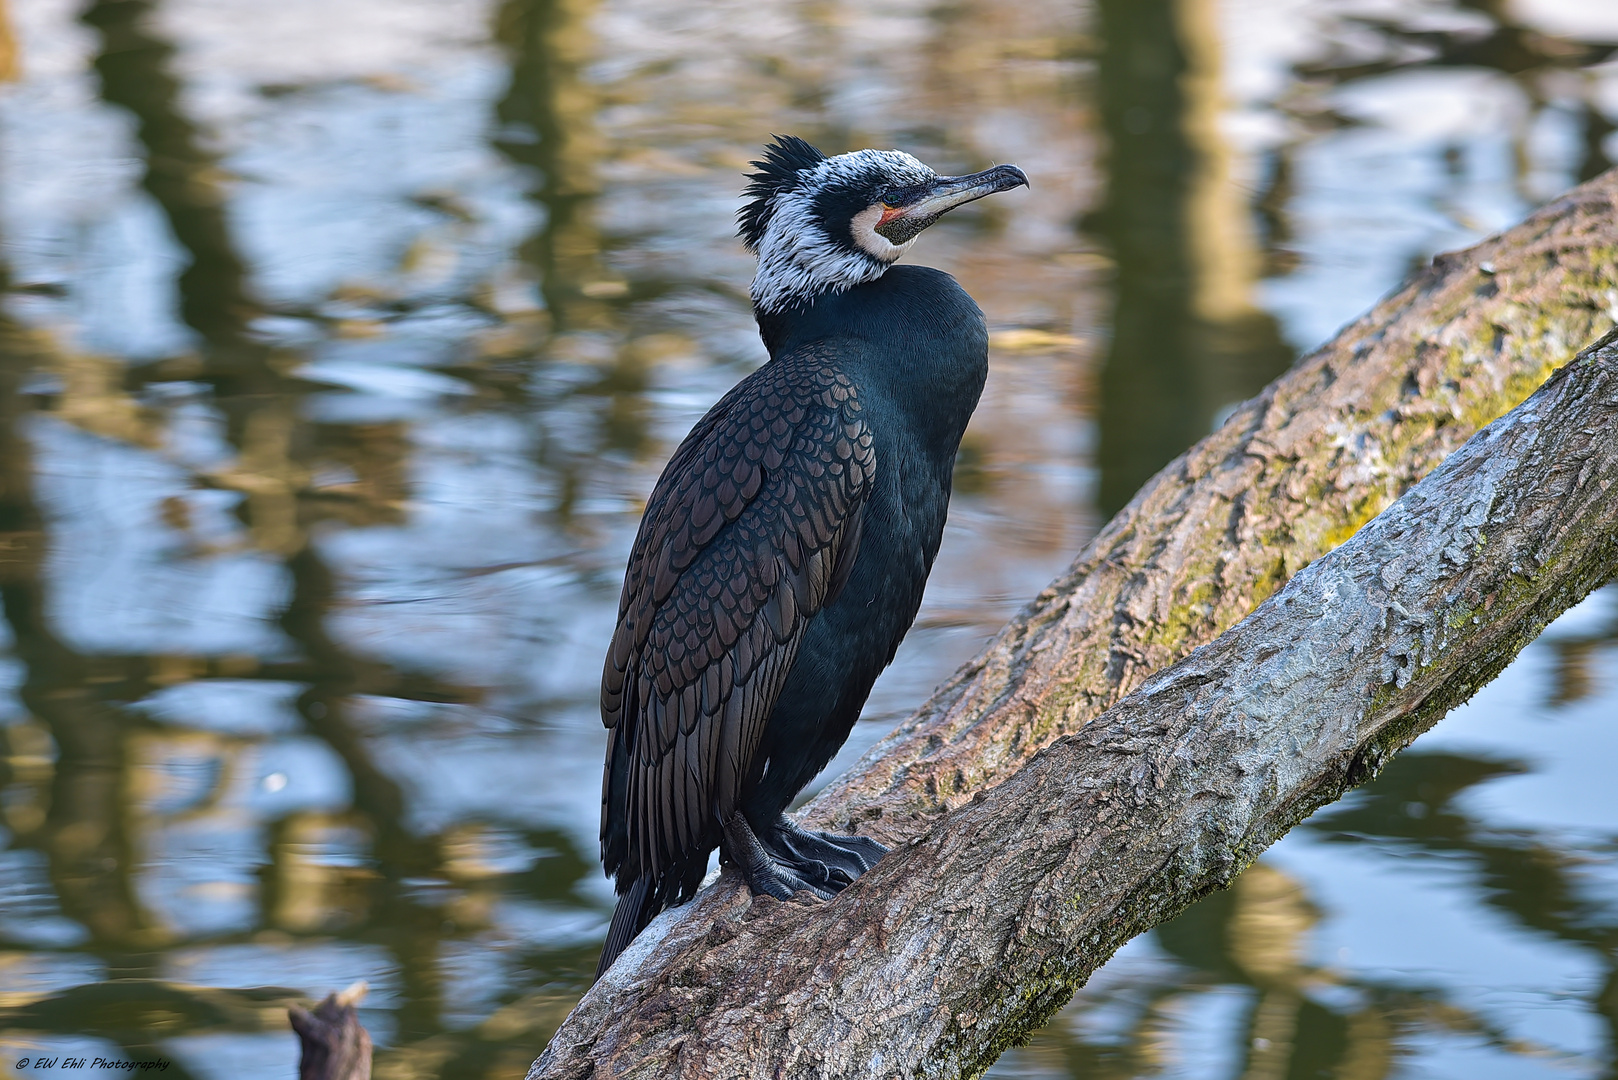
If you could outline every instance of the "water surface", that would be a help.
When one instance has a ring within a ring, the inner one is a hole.
[[[594,855],[601,747],[595,685],[640,504],[677,439],[728,386],[763,360],[746,297],[752,264],[732,235],[741,172],[770,132],[796,132],[829,149],[901,146],[948,173],[1016,161],[1034,187],[962,209],[928,232],[910,257],[955,273],[984,307],[993,334],[989,386],[962,449],[949,528],[921,616],[834,769],[877,740],[1060,570],[1145,477],[1430,256],[1506,225],[1618,154],[1618,6],[1608,0],[1399,4],[1267,0],[935,1],[309,0],[10,0],[0,14],[0,981],[0,1064],[45,1054],[164,1056],[195,1078],[291,1077],[296,1066],[283,1000],[366,980],[379,1077],[519,1077],[587,983],[612,902]],[[1366,788],[1291,835],[1232,889],[1125,949],[1051,1025],[995,1066],[1003,1077],[1599,1076],[1617,1069],[1615,812],[1607,725],[1618,712],[1618,600],[1608,591],[1562,620],[1503,677]]]

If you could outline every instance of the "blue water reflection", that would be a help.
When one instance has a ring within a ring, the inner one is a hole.
[[[37,0],[0,6],[0,990],[0,1068],[23,1055],[166,1056],[195,1077],[287,1077],[296,1066],[284,1005],[365,979],[379,1077],[519,1077],[586,984],[611,903],[595,854],[602,735],[595,684],[640,503],[675,442],[724,390],[763,358],[746,299],[751,263],[731,234],[740,172],[769,131],[794,131],[833,147],[901,145],[949,172],[1013,159],[1035,180],[1016,210],[976,203],[929,231],[914,257],[954,272],[984,306],[992,331],[990,384],[962,449],[950,525],[919,620],[834,769],[857,758],[1068,563],[1123,492],[1436,251],[1471,241],[1606,165],[1613,154],[1618,22],[1602,5],[1539,0],[1520,9],[1437,1],[1406,12],[1348,0],[1132,0],[798,5],[721,0],[679,7],[642,0],[346,0],[269,5],[189,0]],[[1618,714],[1618,620],[1611,591],[1564,618],[1503,677],[1364,791],[1316,816],[1230,891],[1126,949],[1042,1033],[994,1067],[1003,1076],[1599,1075],[1613,1063],[1614,831],[1602,721]]]

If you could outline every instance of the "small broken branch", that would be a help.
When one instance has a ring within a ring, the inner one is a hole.
[[[289,1020],[300,1041],[301,1049],[299,1080],[370,1080],[372,1060],[372,1044],[368,1033],[358,1020],[356,1005],[368,990],[368,985],[360,980],[341,992],[328,994],[312,1012],[295,1005],[288,1009]]]

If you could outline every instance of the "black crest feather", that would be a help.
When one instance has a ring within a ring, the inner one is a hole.
[[[750,182],[742,194],[752,200],[738,211],[739,226],[738,232],[748,250],[755,252],[764,235],[773,211],[772,200],[774,196],[793,185],[800,171],[816,166],[827,156],[803,139],[793,136],[773,135],[774,142],[766,146],[763,159],[750,162],[758,171],[746,175]]]

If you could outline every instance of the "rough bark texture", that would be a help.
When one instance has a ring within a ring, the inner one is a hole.
[[[778,1076],[972,1075],[1059,1005],[1117,946],[1229,878],[1305,813],[1371,775],[1381,758],[1482,683],[1545,623],[1612,570],[1611,446],[1593,434],[1616,418],[1610,347],[1564,377],[1450,465],[1327,559],[1311,565],[1389,504],[1485,423],[1509,408],[1606,326],[1618,289],[1618,177],[1608,174],[1545,208],[1522,225],[1463,254],[1448,256],[1304,361],[1152,481],[1047,590],[917,714],[807,808],[811,822],[860,830],[903,848],[832,904],[798,905],[750,898],[728,878],[654,924],[565,1022],[530,1077],[603,1075]],[[1143,687],[1147,677],[1215,638],[1306,565],[1310,567],[1232,635]]]

